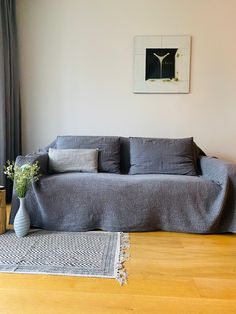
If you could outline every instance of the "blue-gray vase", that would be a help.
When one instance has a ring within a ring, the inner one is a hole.
[[[14,229],[17,237],[24,237],[29,232],[30,226],[30,219],[29,215],[25,206],[25,198],[19,198],[20,202],[20,205],[17,213],[14,219]]]

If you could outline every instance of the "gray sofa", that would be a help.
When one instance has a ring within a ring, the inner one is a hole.
[[[42,174],[39,182],[33,183],[26,197],[26,204],[31,220],[31,227],[51,230],[80,231],[99,229],[110,231],[148,231],[159,230],[196,233],[213,233],[236,232],[236,165],[214,158],[208,157],[194,144],[193,160],[197,169],[196,175],[187,175],[163,173],[147,173],[139,174],[134,167],[130,170],[132,162],[130,158],[130,138],[118,138],[119,146],[110,146],[116,156],[119,155],[119,164],[115,164],[106,156],[101,154],[99,164],[101,171],[94,173],[71,172],[67,173],[50,173],[48,152],[49,148],[74,148],[79,143],[84,145],[78,147],[85,147],[87,142],[90,142],[90,137],[58,137],[52,144],[36,153],[17,157],[16,164],[33,163],[38,160]],[[18,207],[18,199],[13,191],[10,221],[12,223]],[[106,147],[102,144],[99,149],[106,151]],[[92,137],[98,142],[102,137]],[[111,139],[114,137],[105,137],[105,141]],[[94,141],[89,147],[94,147]],[[59,142],[63,139],[63,146]]]

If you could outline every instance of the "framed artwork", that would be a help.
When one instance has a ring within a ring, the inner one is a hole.
[[[134,39],[134,93],[189,93],[190,83],[190,60],[191,40],[191,36],[136,36]]]

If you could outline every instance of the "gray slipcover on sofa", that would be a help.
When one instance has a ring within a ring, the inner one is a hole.
[[[107,137],[60,136],[52,144],[37,153],[17,157],[16,164],[39,162],[42,174],[40,181],[33,184],[27,194],[26,203],[31,220],[31,227],[51,230],[80,231],[99,229],[110,231],[144,231],[159,230],[198,233],[213,233],[236,232],[236,165],[215,158],[207,157],[193,142],[193,167],[188,171],[189,161],[189,156],[180,162],[183,154],[182,147],[177,155],[177,162],[184,173],[179,175],[179,167],[170,169],[173,163],[171,159],[167,168],[163,167],[163,162],[158,164],[160,147],[156,150],[158,155],[154,163],[147,159],[144,168],[142,163],[148,153],[152,152],[149,144],[156,139],[149,139],[137,138],[131,146],[131,138]],[[98,173],[77,172],[52,173],[49,164],[49,149],[99,148]],[[9,221],[12,223],[18,207],[18,200],[13,191],[11,216]],[[175,144],[168,142],[166,148],[171,150]],[[165,161],[170,157],[166,154]],[[147,170],[146,166],[152,169]],[[144,143],[146,146],[139,145]],[[157,163],[159,168],[156,170]],[[172,172],[176,174],[168,174]]]

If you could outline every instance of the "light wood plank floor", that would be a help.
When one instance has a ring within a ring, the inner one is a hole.
[[[0,274],[0,314],[55,313],[82,313],[110,314],[114,313],[121,314],[125,313],[192,314],[221,314],[236,313],[236,235],[198,235],[162,232],[151,232],[149,233],[130,233],[131,242],[130,259],[126,264],[129,275],[129,280],[127,285],[120,287],[118,282],[112,279],[85,278],[41,275]]]

